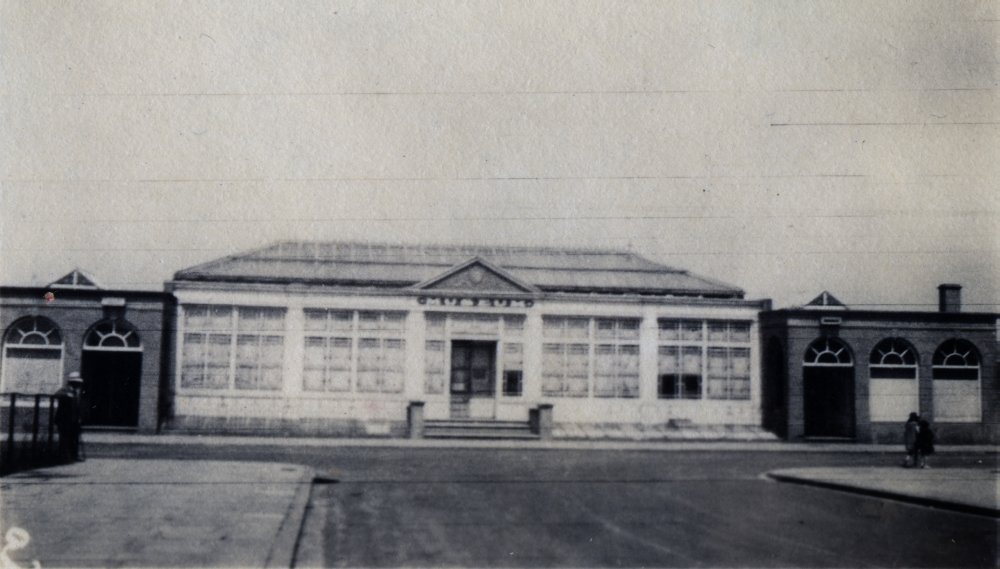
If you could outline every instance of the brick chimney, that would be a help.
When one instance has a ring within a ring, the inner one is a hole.
[[[957,284],[942,284],[938,286],[939,292],[939,311],[943,313],[957,313],[961,312],[961,285]]]

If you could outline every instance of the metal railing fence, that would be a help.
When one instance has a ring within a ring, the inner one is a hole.
[[[19,471],[55,464],[60,461],[58,435],[54,422],[57,405],[56,398],[50,394],[9,393],[0,393],[0,455],[0,476]]]

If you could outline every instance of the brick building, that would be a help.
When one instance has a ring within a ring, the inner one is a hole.
[[[76,270],[44,287],[0,287],[0,330],[4,331],[0,359],[0,393],[53,393],[70,371],[80,371],[84,380],[84,421],[86,426],[135,428],[143,432],[155,432],[159,425],[162,408],[161,378],[166,376],[163,341],[170,341],[168,326],[172,308],[172,295],[160,292],[105,290],[86,273]]]
[[[1000,419],[1000,380],[997,375],[998,315],[961,312],[961,286],[941,284],[939,312],[914,312],[849,309],[826,291],[804,307],[762,312],[760,316],[763,352],[763,426],[787,439],[816,438],[846,439],[867,442],[886,442],[902,440],[902,425],[910,412],[917,412],[934,422],[941,443],[997,442]]]
[[[580,427],[629,426],[648,433],[667,424],[716,429],[763,427],[785,438],[891,442],[900,439],[902,421],[914,410],[933,420],[943,443],[999,442],[1000,384],[997,374],[997,315],[961,312],[960,286],[941,285],[939,313],[850,309],[826,292],[804,307],[772,310],[768,300],[746,300],[742,290],[624,252],[520,247],[398,246],[368,244],[286,242],[178,271],[165,292],[106,290],[79,270],[43,287],[0,287],[0,392],[52,393],[69,371],[80,370],[84,376],[89,426],[133,428],[150,433],[164,426],[177,431],[282,433],[339,436],[403,436],[415,403],[428,423],[458,420],[525,422],[541,407],[549,407],[557,432],[580,432]]]

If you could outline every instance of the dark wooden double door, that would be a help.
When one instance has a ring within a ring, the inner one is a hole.
[[[84,381],[82,400],[83,406],[82,417],[84,424],[98,426],[134,427],[138,425],[142,352],[84,350],[82,359],[81,374]]]
[[[450,390],[451,418],[469,418],[473,398],[495,398],[496,357],[497,341],[463,341],[457,340],[452,342],[451,351]]]
[[[853,367],[834,367],[819,366],[803,368],[804,420],[804,433],[806,437],[853,438],[855,434],[855,396]]]

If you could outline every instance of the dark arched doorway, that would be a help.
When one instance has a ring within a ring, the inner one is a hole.
[[[81,373],[84,380],[83,400],[84,404],[83,420],[86,425],[130,427],[137,427],[142,366],[142,345],[135,327],[123,320],[105,320],[93,326],[86,334],[83,346]]]
[[[816,340],[807,349],[803,362],[804,433],[805,437],[822,437],[853,438],[855,434],[855,398],[853,358],[846,344],[836,338],[824,337]]]

